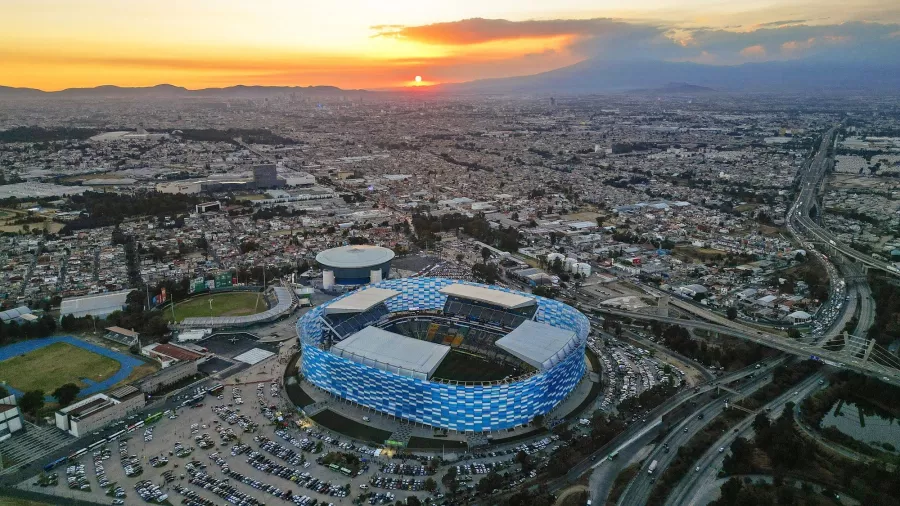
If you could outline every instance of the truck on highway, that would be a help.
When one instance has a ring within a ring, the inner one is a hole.
[[[650,465],[648,469],[648,474],[650,474],[652,475],[656,468],[658,464],[658,462],[657,460],[653,460]]]

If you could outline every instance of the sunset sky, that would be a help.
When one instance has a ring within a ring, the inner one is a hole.
[[[900,59],[900,2],[887,0],[818,1],[724,0],[541,0],[417,0],[321,1],[299,0],[157,0],[149,3],[124,0],[0,0],[0,84],[49,90],[100,85],[143,86],[166,83],[195,88],[249,84],[272,85],[333,85],[345,88],[380,88],[413,85],[416,74],[427,84],[536,73],[569,65],[588,58],[624,59],[645,58],[725,65],[800,58],[863,59]]]

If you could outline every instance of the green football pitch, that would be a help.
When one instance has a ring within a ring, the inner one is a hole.
[[[245,316],[262,312],[268,309],[264,298],[261,293],[253,292],[232,292],[226,293],[203,295],[176,303],[174,310],[174,321],[171,308],[164,312],[169,321],[181,322],[184,318],[193,317]]]

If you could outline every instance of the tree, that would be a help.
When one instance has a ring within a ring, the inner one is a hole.
[[[533,463],[529,455],[523,451],[520,451],[516,454],[515,459],[521,466],[523,472],[527,472],[533,469]]]
[[[66,383],[55,390],[51,395],[57,399],[61,406],[67,406],[74,401],[80,392],[80,387],[73,383]]]
[[[0,385],[0,399],[8,397],[10,395],[7,389],[2,385]]]
[[[798,339],[802,336],[799,330],[795,328],[791,328],[787,330],[787,336],[792,339]]]
[[[41,390],[34,390],[25,393],[19,400],[19,407],[26,413],[34,415],[44,406],[44,392]]]
[[[424,485],[424,489],[429,492],[433,493],[437,488],[437,484],[435,480],[433,478],[429,477],[425,480]]]
[[[737,313],[737,308],[733,306],[729,306],[726,311],[726,314],[729,320],[735,320],[737,317],[738,311]]]
[[[454,466],[449,467],[447,472],[442,478],[442,483],[447,490],[454,495],[458,487],[458,483],[456,479],[457,475],[457,471]]]
[[[484,262],[486,263],[489,258],[491,257],[491,253],[489,249],[485,246],[486,247],[482,247],[481,251],[481,255],[482,257]]]
[[[409,506],[421,506],[422,504],[420,500],[417,497],[413,496],[408,496],[406,500],[406,505]]]

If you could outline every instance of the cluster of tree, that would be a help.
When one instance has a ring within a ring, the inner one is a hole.
[[[633,175],[629,178],[612,178],[604,180],[603,183],[608,186],[623,189],[635,185],[648,184],[650,180],[643,176]]]
[[[246,143],[251,144],[274,145],[292,145],[298,143],[293,139],[284,137],[274,133],[267,129],[253,129],[231,128],[226,130],[210,129],[181,129],[178,136],[185,140],[189,140],[201,142],[226,142],[238,145],[236,138],[240,138]]]
[[[86,192],[81,195],[74,195],[70,197],[70,205],[65,209],[73,211],[83,211],[80,217],[66,224],[61,231],[61,235],[68,235],[77,230],[116,225],[128,218],[139,216],[156,216],[160,218],[167,216],[173,216],[191,211],[196,204],[200,202],[200,198],[194,195],[170,194],[153,191],[142,191],[131,195],[101,192]]]
[[[48,128],[28,126],[16,127],[6,130],[0,130],[0,143],[37,142],[43,142],[73,140],[83,140],[92,137],[98,133],[96,129],[82,128],[74,128],[64,127]]]
[[[780,476],[776,476],[771,484],[764,481],[754,482],[749,476],[743,479],[736,477],[730,479],[720,488],[720,498],[710,503],[710,506],[768,506],[772,505],[797,506],[823,506],[835,503],[825,499],[829,495],[833,498],[835,494],[825,489],[821,494],[816,492],[812,486],[805,482],[798,488],[794,483],[787,482]]]
[[[872,273],[869,277],[869,282],[876,305],[875,322],[869,330],[869,337],[873,338],[881,345],[887,345],[900,337],[900,288],[883,278]]]
[[[498,267],[493,264],[479,263],[475,263],[472,267],[473,276],[478,279],[489,284],[493,284],[500,279],[500,272]]]
[[[532,291],[534,295],[553,299],[559,295],[559,289],[555,287],[546,285],[542,285],[534,288]]]
[[[611,147],[613,154],[625,154],[637,151],[645,151],[653,148],[657,145],[653,143],[643,142],[638,141],[636,142],[631,142],[613,143]]]
[[[45,337],[53,334],[57,327],[56,320],[48,314],[44,314],[38,320],[29,322],[18,323],[14,321],[0,323],[0,345],[4,345],[18,340]]]
[[[5,172],[0,172],[0,185],[14,184],[19,183],[23,181],[18,175],[17,173],[12,173],[8,178]]]
[[[829,280],[827,272],[822,265],[817,262],[806,262],[774,276],[770,282],[773,286],[777,286],[783,293],[793,294],[796,293],[796,285],[797,281],[803,281],[809,288],[809,293],[810,297],[823,301],[827,300],[829,292]],[[786,279],[783,283],[779,284],[779,278]]]
[[[443,153],[439,156],[445,161],[452,164],[460,166],[465,167],[470,170],[476,170],[474,171],[482,170],[488,172],[493,172],[494,169],[491,167],[483,165],[477,162],[471,162],[461,161],[456,159],[447,153]]]
[[[453,213],[440,216],[433,216],[426,214],[413,214],[412,223],[417,235],[416,244],[423,248],[436,243],[435,234],[442,232],[454,232],[460,229],[466,234],[476,239],[505,251],[517,251],[519,232],[514,227],[493,229],[483,215],[479,214],[473,217],[469,217],[460,213]]]
[[[720,345],[710,345],[704,340],[696,340],[692,338],[689,331],[683,327],[677,325],[666,328],[660,336],[667,347],[685,356],[704,364],[711,365],[719,365],[724,367],[728,370],[738,369],[763,359],[767,352],[766,348],[756,344],[742,341],[737,339],[723,336],[716,342]]]
[[[651,388],[642,392],[636,397],[630,397],[621,402],[617,407],[617,410],[624,413],[651,409],[661,404],[675,395],[679,390],[669,382],[665,382],[656,384]]]

